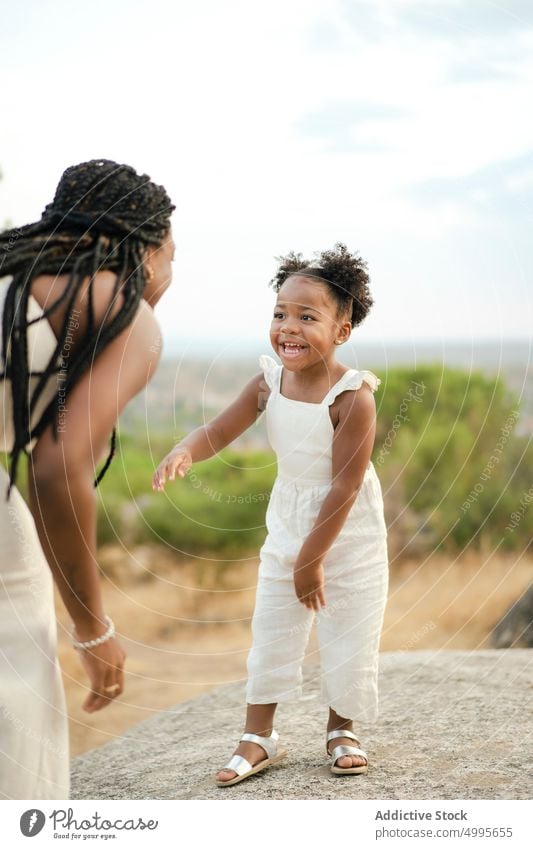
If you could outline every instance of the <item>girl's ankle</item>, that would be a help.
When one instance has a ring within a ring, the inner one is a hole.
[[[260,730],[245,728],[245,733],[255,734],[259,736],[265,737],[269,737],[272,733],[273,729],[273,726],[271,726],[266,729]]]
[[[329,732],[335,730],[344,730],[349,731],[353,733],[353,721],[347,721],[340,723],[329,720],[327,726],[327,731]]]

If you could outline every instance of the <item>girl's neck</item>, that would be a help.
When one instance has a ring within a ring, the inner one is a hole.
[[[322,360],[313,365],[299,371],[290,371],[284,367],[282,373],[282,394],[292,399],[319,403],[328,392],[340,379],[348,369],[338,362],[333,351],[331,357],[326,361]]]

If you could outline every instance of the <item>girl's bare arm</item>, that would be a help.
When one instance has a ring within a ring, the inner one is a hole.
[[[264,375],[260,373],[253,377],[246,385],[236,400],[217,416],[205,425],[194,430],[176,445],[159,464],[152,481],[154,490],[162,491],[167,480],[173,480],[176,474],[182,478],[193,463],[212,457],[233,441],[255,422],[259,414],[263,411],[269,391],[264,380]]]

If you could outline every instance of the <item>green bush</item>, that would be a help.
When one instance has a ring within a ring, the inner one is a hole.
[[[212,555],[231,558],[257,549],[265,537],[265,513],[275,474],[274,457],[268,451],[242,454],[228,450],[206,462],[195,464],[185,478],[167,483],[164,493],[154,493],[151,488],[151,478],[156,460],[129,440],[121,447],[122,462],[115,461],[101,485],[98,532],[101,543],[119,539],[129,544],[148,542],[163,543],[186,555]],[[164,455],[163,451],[157,454],[158,459]]]
[[[504,548],[518,548],[531,543],[533,511],[523,509],[518,526],[510,531],[508,527],[511,513],[517,510],[532,482],[528,472],[533,466],[533,446],[528,438],[515,434],[519,405],[515,395],[508,390],[501,378],[492,378],[481,373],[424,365],[417,370],[395,369],[388,373],[386,387],[379,402],[378,423],[374,461],[384,488],[400,487],[400,503],[408,506],[431,533],[432,544],[439,548],[455,552],[467,546],[480,547],[483,543]],[[403,417],[398,414],[403,403]]]

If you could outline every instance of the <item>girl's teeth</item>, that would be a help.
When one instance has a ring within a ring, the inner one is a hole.
[[[297,343],[282,343],[282,349],[285,354],[300,354],[304,347]]]

